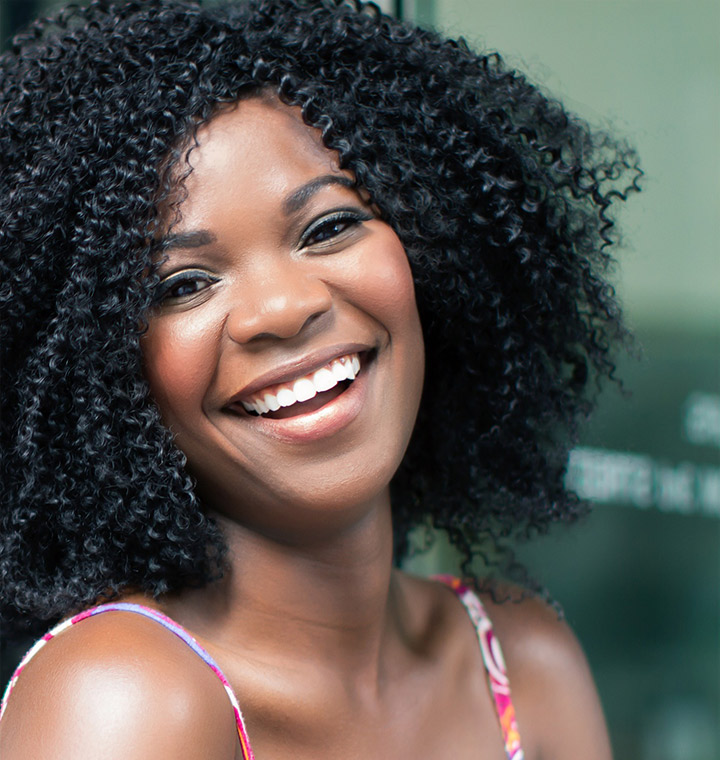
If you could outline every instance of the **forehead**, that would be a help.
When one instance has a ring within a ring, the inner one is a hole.
[[[168,205],[161,205],[161,233],[166,244],[170,232],[178,234],[203,230],[213,239],[241,231],[246,238],[259,230],[281,230],[291,215],[305,205],[307,198],[331,192],[364,196],[355,186],[354,175],[349,171],[340,169],[338,154],[324,147],[320,131],[303,123],[301,108],[284,105],[276,96],[264,93],[229,105],[199,128],[186,160],[176,166],[179,194],[174,194]],[[183,166],[192,170],[182,178]]]
[[[269,215],[277,221],[287,212],[282,203],[298,188],[319,177],[332,175],[342,179],[345,184],[355,185],[352,172],[340,169],[338,153],[325,148],[319,130],[305,124],[299,107],[287,106],[274,95],[263,93],[258,96],[241,100],[223,110],[198,129],[195,142],[189,151],[187,161],[191,171],[181,182],[180,204],[169,214],[161,207],[161,217],[167,221],[162,226],[165,234],[171,229],[178,232],[189,229],[210,228],[218,232],[247,222],[252,227]],[[184,162],[176,167],[179,176],[183,173]]]
[[[338,155],[323,145],[319,130],[308,126],[303,121],[300,108],[285,105],[273,96],[260,96],[240,101],[216,116],[197,131],[197,146],[191,150],[188,158],[192,172],[185,182],[189,195],[200,185],[206,186],[224,182],[256,184],[258,189],[273,187],[278,190],[289,189],[288,183],[301,181],[319,173],[340,173]]]

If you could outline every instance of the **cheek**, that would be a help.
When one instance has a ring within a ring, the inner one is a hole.
[[[183,321],[181,316],[173,319],[162,317],[150,321],[150,326],[141,343],[144,372],[154,399],[166,424],[176,421],[179,414],[188,409],[197,408],[211,379],[213,342],[212,337],[213,332],[208,324],[191,320]]]
[[[397,408],[403,408],[409,428],[413,426],[422,391],[425,367],[423,335],[416,303],[414,282],[408,258],[400,239],[388,228],[384,246],[375,246],[373,254],[364,259],[366,275],[363,297],[363,302],[388,333],[397,370],[390,381],[395,388]]]
[[[374,246],[370,255],[363,258],[363,271],[358,273],[358,286],[363,289],[363,301],[372,312],[378,315],[389,328],[416,330],[420,330],[415,295],[414,284],[409,262],[403,246],[398,237],[388,228],[383,246]]]

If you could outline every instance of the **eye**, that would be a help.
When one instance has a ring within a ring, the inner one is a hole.
[[[349,209],[334,212],[312,222],[303,232],[300,239],[300,246],[304,247],[327,243],[331,241],[365,221],[371,221],[374,217],[370,214],[361,210]]]
[[[165,278],[157,285],[154,295],[155,304],[166,303],[187,299],[204,290],[217,281],[215,277],[201,270],[185,270]]]

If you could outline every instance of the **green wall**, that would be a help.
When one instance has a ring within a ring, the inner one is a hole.
[[[633,200],[622,219],[630,248],[622,258],[620,287],[636,326],[657,325],[706,329],[720,325],[720,224],[719,220],[720,170],[720,3],[703,0],[541,0],[438,0],[423,14],[452,35],[462,35],[476,46],[499,50],[509,61],[564,99],[574,111],[599,125],[609,125],[638,145],[646,174],[643,195]]]
[[[521,555],[562,605],[586,649],[604,702],[617,760],[718,760],[720,753],[720,315],[720,3],[701,0],[409,0],[406,15],[466,39],[476,48],[496,50],[593,124],[610,128],[637,146],[646,175],[641,196],[633,196],[619,217],[625,240],[617,273],[617,285],[643,354],[640,360],[625,359],[620,372],[632,396],[608,391],[571,462],[569,479],[577,490],[597,503],[589,521],[521,548]],[[449,564],[448,552],[440,547],[418,566],[427,571]]]

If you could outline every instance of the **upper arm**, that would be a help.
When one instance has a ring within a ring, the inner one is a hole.
[[[220,684],[204,663],[172,635],[149,620],[135,620],[127,613],[106,613],[64,633],[41,650],[22,672],[0,726],[0,756],[5,760],[157,760],[183,758],[189,760],[234,758],[236,740],[233,711]]]
[[[525,599],[520,602],[507,602],[503,604],[486,604],[505,657],[511,691],[521,737],[527,760],[549,758],[556,760],[574,760],[580,756],[588,760],[610,760],[612,754],[603,712],[594,682],[585,656],[575,636],[567,624],[559,619],[556,612],[537,599]]]

